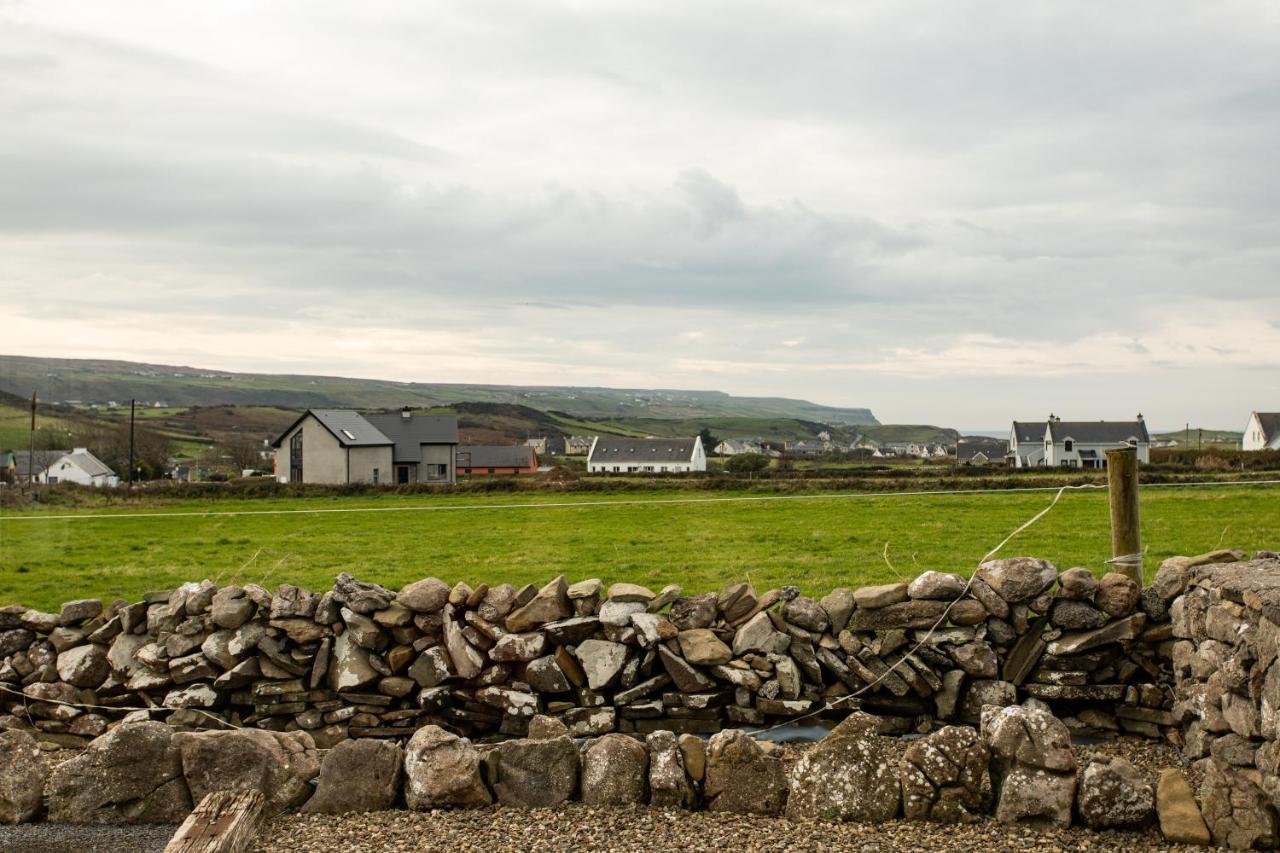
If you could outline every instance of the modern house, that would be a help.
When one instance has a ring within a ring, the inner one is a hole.
[[[34,451],[34,457],[27,451],[14,452],[14,482],[27,482],[33,470],[36,482],[44,484],[72,483],[98,487],[113,487],[119,485],[119,478],[113,470],[85,448],[81,447],[70,450],[50,450]]]
[[[1248,423],[1243,434],[1241,446],[1243,450],[1280,450],[1280,412],[1263,413],[1255,411],[1251,413]]]
[[[957,443],[957,463],[968,465],[1005,465],[1008,453],[1008,443],[1002,440],[962,440]]]
[[[359,483],[383,484],[454,483],[457,464],[458,424],[455,415],[420,415],[407,408],[398,412],[367,414],[345,409],[309,409],[271,443],[275,453],[275,476],[281,482],[332,484]]]
[[[538,457],[534,447],[529,445],[515,446],[467,445],[458,447],[456,472],[461,475],[511,475],[536,473],[538,465]]]
[[[1044,423],[1014,422],[1011,431],[1009,457],[1016,467],[1052,466],[1057,467],[1106,468],[1106,450],[1129,446],[1136,448],[1139,463],[1148,463],[1151,440],[1143,418],[1140,413],[1135,421],[1065,421],[1053,415]],[[1039,427],[1038,447],[1035,436]]]
[[[588,473],[674,473],[706,470],[706,456],[700,437],[684,438],[636,439],[600,436],[596,438],[588,456]]]

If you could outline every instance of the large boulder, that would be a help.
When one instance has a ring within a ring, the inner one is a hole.
[[[483,807],[492,803],[492,796],[481,780],[479,769],[479,756],[469,739],[460,737],[433,725],[427,725],[417,730],[406,746],[404,767],[406,805],[413,810],[461,807]]]
[[[0,731],[0,823],[16,824],[29,821],[39,814],[42,807],[45,785],[50,773],[50,767],[35,738],[29,733],[19,730]]]
[[[1212,840],[1189,783],[1178,768],[1168,768],[1161,772],[1157,787],[1157,811],[1161,833],[1171,843],[1208,846]]]
[[[171,823],[181,822],[192,809],[192,799],[183,776],[180,753],[173,730],[164,723],[146,721],[123,723],[95,740],[79,755],[58,765],[50,776],[47,791],[49,802],[48,818],[51,822],[84,824]]]
[[[946,823],[975,822],[985,813],[990,797],[989,772],[988,768],[990,752],[977,731],[967,726],[947,726],[911,743],[903,754],[900,764],[904,816],[910,820],[929,820]]]
[[[985,708],[981,720],[981,733],[991,752],[992,782],[996,799],[996,820],[1006,823],[1023,823],[1038,827],[1066,828],[1070,826],[1077,781],[1077,764],[1066,726],[1050,713],[1018,706],[1000,708]]]
[[[1079,780],[1078,807],[1081,818],[1093,829],[1140,829],[1151,823],[1155,815],[1155,789],[1151,782],[1130,762],[1117,755],[1108,759],[1095,759],[1086,766]]]
[[[106,646],[90,643],[63,651],[57,657],[56,667],[59,679],[80,688],[98,688],[111,672]]]
[[[1136,581],[1122,573],[1110,572],[1103,576],[1099,583],[1094,599],[1096,605],[1109,616],[1115,618],[1125,617],[1135,612],[1142,598],[1142,593]]]
[[[646,735],[646,745],[649,755],[649,775],[650,805],[661,808],[693,808],[695,795],[686,770],[683,753],[675,734],[667,730],[657,730]]]
[[[989,561],[979,567],[976,576],[987,584],[1005,601],[1011,604],[1030,602],[1051,587],[1059,576],[1055,565],[1049,561],[1027,557],[1016,557]]]
[[[330,814],[387,810],[393,806],[399,793],[404,759],[402,751],[395,742],[370,738],[360,738],[340,742],[326,754],[320,766],[319,778],[315,793],[303,806],[303,812]]]
[[[746,814],[775,815],[781,814],[787,802],[788,786],[785,772],[778,758],[766,755],[757,742],[741,730],[731,729],[719,732],[711,737],[707,748],[704,791],[710,811]]]
[[[844,720],[796,763],[790,774],[790,790],[785,813],[790,820],[810,820],[814,819],[879,823],[893,819],[897,815],[900,796],[897,762],[894,740],[877,735],[877,721],[869,715],[857,711]]]
[[[581,799],[585,804],[600,806],[617,806],[647,803],[648,752],[641,743],[624,734],[610,733],[602,736],[591,742],[582,753],[581,776]]]
[[[1204,818],[1215,844],[1237,850],[1275,848],[1280,841],[1275,809],[1260,785],[1259,771],[1219,766],[1218,762],[1209,760],[1200,790],[1200,801]]]
[[[555,806],[570,800],[578,789],[580,761],[579,752],[568,734],[558,734],[548,738],[529,738],[503,742],[498,746],[497,777],[493,787],[500,805],[531,808],[542,808]],[[535,733],[539,727],[530,722],[530,734]]]
[[[396,600],[409,609],[420,613],[432,613],[441,610],[448,600],[450,591],[449,585],[433,577],[428,578],[411,583],[402,588],[396,596]]]
[[[178,733],[174,739],[181,756],[182,770],[193,800],[197,802],[213,791],[262,791],[267,799],[266,812],[273,815],[303,803],[312,793],[311,781],[320,773],[320,759],[311,735],[303,731],[279,732],[256,729]]]

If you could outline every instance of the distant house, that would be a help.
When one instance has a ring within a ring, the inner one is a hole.
[[[99,487],[113,487],[119,485],[119,478],[113,470],[85,448],[81,447],[70,450],[52,450],[34,451],[34,457],[27,451],[14,452],[14,472],[15,482],[27,482],[33,470],[36,482],[46,484],[71,483]]]
[[[1002,440],[980,441],[961,440],[957,445],[957,463],[968,465],[1001,465],[1005,464],[1008,451],[1008,443]]]
[[[668,473],[706,471],[706,455],[699,437],[686,438],[632,439],[600,436],[596,438],[588,456],[588,473]]]
[[[781,457],[781,453],[772,448],[761,438],[750,438],[748,439],[726,439],[717,444],[714,451],[717,455],[728,457],[746,454],[763,455],[773,458]]]
[[[817,457],[825,455],[831,452],[830,445],[820,441],[809,441],[803,440],[788,445],[788,450],[791,455],[798,457]]]
[[[584,456],[589,454],[594,440],[594,436],[569,436],[565,441],[565,450],[564,452],[566,456]]]
[[[457,473],[468,475],[511,475],[536,473],[538,466],[538,458],[534,447],[529,445],[511,446],[468,445],[457,448]]]
[[[1013,467],[1021,468],[1036,467],[1044,464],[1045,450],[1045,436],[1048,424],[1044,422],[1024,422],[1013,421],[1008,444],[1008,458]]]
[[[556,455],[566,455],[566,441],[563,435],[551,435],[526,439],[524,444],[532,448],[539,455],[545,456]]]
[[[1106,450],[1130,446],[1136,449],[1139,463],[1148,463],[1151,440],[1143,418],[1140,413],[1135,421],[1065,421],[1053,415],[1043,424],[1038,448],[1033,447],[1030,437],[1032,424],[1025,422],[1014,422],[1011,432],[1010,455],[1016,467],[1052,466],[1057,467],[1106,468]]]
[[[398,412],[371,414],[342,409],[309,409],[272,442],[275,453],[275,475],[279,482],[330,484],[361,483],[381,484],[454,483],[459,431],[455,415],[420,415],[407,408]]]
[[[1242,438],[1242,450],[1280,450],[1280,412],[1263,413],[1254,411],[1251,414]]]

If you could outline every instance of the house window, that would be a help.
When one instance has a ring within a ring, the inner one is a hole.
[[[299,429],[290,439],[290,482],[299,483],[303,481],[303,430]]]
[[[447,479],[447,466],[444,464],[429,464],[425,465],[426,475],[427,480],[443,480]]]
[[[1067,452],[1073,452],[1073,439],[1065,439],[1064,444],[1064,450]]]
[[[372,468],[372,480],[373,484],[379,484],[379,468]]]

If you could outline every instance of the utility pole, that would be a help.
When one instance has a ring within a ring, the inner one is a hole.
[[[135,473],[135,409],[136,399],[131,399],[130,406],[129,439],[129,471],[128,482],[131,488],[134,481]]]
[[[28,477],[29,481],[28,485],[34,488],[35,478],[34,435],[36,424],[37,394],[33,389],[31,401],[31,412],[29,436]]]
[[[1143,582],[1143,563],[1140,534],[1138,468],[1137,449],[1133,447],[1106,450],[1108,473],[1108,487],[1113,553],[1112,563],[1117,571],[1133,579],[1141,589]]]

